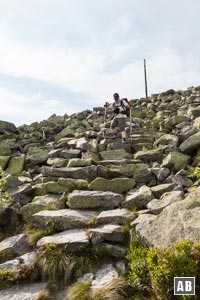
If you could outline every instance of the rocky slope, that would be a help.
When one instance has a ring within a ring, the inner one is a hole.
[[[94,286],[103,285],[126,271],[126,266],[124,260],[130,240],[137,235],[142,242],[150,246],[171,246],[173,242],[182,239],[199,240],[199,230],[200,192],[198,176],[188,177],[193,171],[190,167],[197,168],[200,161],[200,87],[176,92],[172,90],[151,96],[149,100],[143,99],[131,100],[133,125],[131,134],[127,122],[128,144],[122,145],[120,138],[113,140],[109,130],[109,121],[104,127],[104,108],[99,107],[69,116],[65,115],[62,117],[54,115],[42,122],[18,127],[5,121],[0,121],[0,165],[7,175],[7,188],[13,200],[1,215],[0,222],[0,271],[9,269],[19,272],[22,264],[29,267],[34,265],[41,247],[50,243],[66,246],[70,253],[76,253],[82,247],[93,247],[108,254],[110,259],[106,264],[102,260],[102,265],[90,275]],[[35,230],[46,232],[34,245],[30,241],[28,226]],[[3,291],[0,300],[13,299],[22,299],[22,295],[11,292]],[[37,292],[25,294],[24,299],[37,299]],[[39,285],[31,288],[37,291]]]

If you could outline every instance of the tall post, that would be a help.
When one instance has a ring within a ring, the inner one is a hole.
[[[145,85],[145,89],[146,99],[148,99],[148,95],[147,82],[147,78],[146,65],[146,61],[144,58],[144,71]]]

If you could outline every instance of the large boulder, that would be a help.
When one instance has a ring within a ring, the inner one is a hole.
[[[14,157],[10,159],[8,166],[6,170],[6,174],[7,173],[14,175],[18,175],[22,172],[24,168],[25,156],[23,153],[21,156]]]
[[[105,179],[101,177],[99,177],[97,178],[89,184],[89,188],[90,190],[103,191],[109,191],[117,193],[122,193],[131,189],[136,185],[136,183],[133,179],[125,178],[116,178],[111,180]]]
[[[2,121],[1,119],[0,124],[0,133],[10,133],[8,132],[14,133],[18,133],[16,126],[12,123],[6,121]]]
[[[200,146],[200,132],[197,133],[187,138],[179,147],[182,152],[187,154],[194,153]]]
[[[175,151],[170,153],[163,159],[162,166],[165,167],[166,167],[170,169],[172,168],[176,171],[183,169],[191,162],[191,157],[188,155],[186,155]]]
[[[99,208],[104,209],[102,208],[109,209],[116,208],[120,206],[121,202],[123,202],[124,198],[122,195],[111,192],[93,191],[86,191],[76,190],[69,194],[68,197],[67,205],[71,208],[77,209],[78,208],[83,209],[87,209],[87,208],[91,209],[95,209]]]
[[[181,240],[190,240],[195,242],[199,242],[199,236],[200,220],[199,216],[200,212],[200,187],[197,190],[191,193],[183,200],[174,203],[167,207],[150,223],[146,226],[141,222],[135,226],[135,233],[139,235],[141,241],[149,246],[162,247],[166,247],[170,246],[175,242]]]
[[[26,158],[26,163],[28,163],[30,165],[35,165],[46,162],[48,158],[48,150],[44,149],[41,149],[37,147],[30,147],[28,150]]]

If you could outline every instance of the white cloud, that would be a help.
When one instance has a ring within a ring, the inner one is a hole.
[[[0,119],[9,121],[13,122],[17,125],[21,125],[21,124],[25,123],[29,124],[36,121],[41,121],[48,118],[51,115],[55,113],[59,115],[63,115],[66,113],[71,114],[79,110],[75,103],[69,105],[60,100],[54,99],[43,99],[40,94],[30,94],[24,95],[12,92],[4,88],[0,88],[1,109],[0,114]]]

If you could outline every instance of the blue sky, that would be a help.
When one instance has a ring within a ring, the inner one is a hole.
[[[200,6],[200,0],[167,0],[72,0],[0,0],[0,96],[1,102],[0,119],[9,121],[19,125],[45,119],[54,113],[58,115],[69,114],[97,106],[103,105],[105,101],[111,101],[113,92],[118,92],[122,96],[130,99],[144,97],[143,58],[147,59],[148,84],[149,94],[156,93],[172,88],[177,89],[185,89],[190,86],[200,85],[200,20],[199,16]]]

